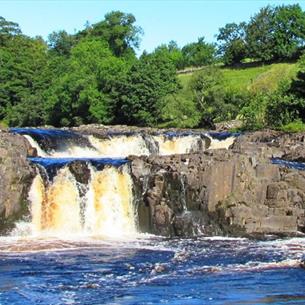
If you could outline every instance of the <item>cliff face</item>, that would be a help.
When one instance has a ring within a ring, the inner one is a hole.
[[[295,153],[303,144],[303,137],[273,135],[268,132],[242,136],[229,151],[223,150],[206,151],[202,154],[179,155],[163,157],[137,158],[132,158],[131,167],[138,193],[143,195],[145,205],[140,207],[140,225],[144,230],[163,235],[178,235],[182,236],[200,233],[212,235],[258,236],[267,234],[286,235],[302,235],[305,231],[305,172],[272,164],[270,158],[284,156],[288,150]]]
[[[29,205],[27,200],[28,192],[35,171],[26,158],[30,152],[31,148],[27,142],[22,136],[11,134],[5,131],[0,131],[0,230],[4,231],[12,227],[15,220],[19,219],[28,212],[28,207]]]
[[[305,171],[281,167],[271,163],[271,158],[278,157],[290,160],[304,160],[304,134],[290,135],[268,131],[241,135],[229,150],[208,150],[204,152],[170,156],[130,157],[130,169],[134,184],[134,196],[138,214],[138,223],[141,231],[167,236],[189,236],[201,233],[208,235],[259,236],[269,234],[284,235],[302,235],[305,231]],[[1,131],[0,136],[0,231],[8,228],[18,219],[27,213],[29,205],[27,201],[28,191],[36,170],[25,157],[34,154],[26,140],[21,136]],[[90,178],[87,166],[81,161],[69,166],[71,172],[82,184],[87,184]]]

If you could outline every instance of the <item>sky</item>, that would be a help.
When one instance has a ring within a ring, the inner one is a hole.
[[[106,13],[115,10],[133,14],[137,20],[136,24],[142,27],[144,34],[138,54],[144,50],[151,51],[160,44],[167,43],[172,40],[176,41],[180,47],[188,43],[196,41],[200,37],[204,36],[208,42],[215,42],[218,29],[228,23],[246,21],[262,7],[268,5],[293,4],[298,2],[305,11],[305,1],[285,1],[279,0],[275,1],[255,0],[176,0],[53,0],[0,0],[0,15],[8,20],[18,22],[24,34],[31,36],[39,35],[46,39],[52,31],[65,30],[71,34],[84,28],[87,21],[92,24],[102,20]]]

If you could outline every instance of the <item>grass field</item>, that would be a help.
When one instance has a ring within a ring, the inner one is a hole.
[[[280,82],[287,79],[289,80],[295,77],[298,67],[296,63],[276,63],[278,64],[265,65],[257,67],[239,68],[223,68],[221,69],[223,73],[225,86],[227,90],[239,91],[243,91],[247,90],[256,92],[261,91],[267,91],[271,92],[277,89]],[[184,93],[188,92],[188,84],[193,74],[182,74],[178,76],[178,77],[184,89]]]

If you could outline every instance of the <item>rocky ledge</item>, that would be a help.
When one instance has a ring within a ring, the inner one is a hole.
[[[5,231],[10,229],[14,224],[15,220],[20,218],[24,215],[28,213],[29,207],[29,203],[27,198],[30,185],[34,176],[35,171],[33,167],[27,159],[27,155],[31,154],[32,148],[25,139],[25,138],[19,135],[12,134],[2,129],[0,132],[0,231]]]
[[[242,236],[251,237],[262,237],[267,235],[288,236],[303,236],[305,232],[305,171],[288,168],[271,163],[271,158],[295,156],[297,152],[303,151],[304,143],[304,134],[289,135],[271,131],[251,133],[240,136],[229,150],[209,150],[199,154],[177,155],[162,157],[131,157],[131,167],[138,195],[142,194],[144,204],[140,204],[139,211],[140,226],[142,230],[162,235],[169,235],[188,236],[194,234]]]
[[[197,234],[260,237],[268,235],[285,236],[303,236],[305,232],[305,171],[280,166],[271,162],[271,158],[280,158],[292,161],[305,161],[305,134],[286,134],[267,130],[241,135],[228,150],[208,150],[204,152],[181,155],[141,157],[130,156],[130,168],[134,184],[134,197],[138,212],[138,220],[141,231],[167,236],[188,236]],[[0,229],[8,228],[15,220],[26,214],[28,209],[27,194],[36,169],[27,161],[27,155],[32,155],[31,148],[25,139],[21,136],[0,131]],[[82,166],[77,173],[82,178]]]

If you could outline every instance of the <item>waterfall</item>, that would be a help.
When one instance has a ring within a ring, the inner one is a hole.
[[[107,157],[126,157],[130,155],[138,155],[136,156],[145,155],[149,155],[150,153],[149,149],[144,138],[143,138],[141,134],[133,135],[129,136],[123,135],[118,135],[108,138],[99,139],[99,138],[92,136],[88,137],[89,141],[94,148],[98,151],[100,156]]]
[[[204,140],[198,135],[175,136],[169,137],[165,135],[159,135],[153,137],[156,142],[158,143],[159,147],[159,154],[162,155],[183,154],[193,152],[199,152],[203,150],[205,146],[203,142]]]
[[[45,151],[44,152],[41,148],[37,142],[38,141],[36,141],[29,135],[23,135],[32,147],[36,149],[38,156],[42,157],[46,157],[48,155]]]
[[[32,235],[48,235],[63,236],[79,234],[102,236],[115,237],[136,234],[136,228],[135,213],[133,208],[132,181],[128,171],[128,166],[124,165],[119,168],[107,165],[101,171],[91,167],[91,178],[87,187],[87,192],[81,195],[80,188],[77,182],[67,166],[58,170],[57,174],[52,181],[44,182],[41,176],[38,174],[33,181],[29,194],[29,199],[31,202],[31,218]]]
[[[103,171],[99,171],[92,169],[92,175],[88,193],[87,194],[87,205],[85,215],[85,227],[86,231],[95,234],[110,236],[118,236],[136,234],[135,217],[135,213],[133,208],[132,187],[132,182],[126,166],[124,166],[120,169],[113,167],[106,167]]]
[[[64,233],[65,234],[72,234],[80,232],[81,228],[80,209],[80,198],[75,179],[67,167],[65,167],[59,170],[53,181],[50,185],[45,186],[40,175],[36,176],[32,184],[29,195],[31,202],[32,224],[32,229],[35,234],[43,231],[47,233],[56,234]]]
[[[233,136],[225,138],[226,139],[220,139],[220,140],[209,136],[210,140],[211,138],[211,143],[209,147],[209,149],[228,149],[234,142],[236,138],[236,137]]]

